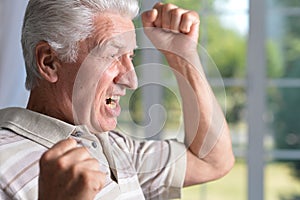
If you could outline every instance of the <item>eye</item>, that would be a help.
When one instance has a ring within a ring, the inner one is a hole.
[[[111,54],[110,57],[112,59],[119,61],[122,59],[122,55],[118,54]]]
[[[132,60],[134,59],[135,55],[136,54],[132,54],[128,56],[130,57],[129,58]]]

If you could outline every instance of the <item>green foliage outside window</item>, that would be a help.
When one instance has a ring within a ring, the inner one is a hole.
[[[221,16],[214,12],[214,4],[215,0],[206,1],[192,0],[165,0],[164,3],[173,3],[187,9],[199,11],[201,19],[199,44],[201,44],[215,63],[223,79],[232,79],[246,81],[247,75],[246,62],[247,64],[247,35],[242,35],[237,31],[222,24]],[[270,130],[274,137],[274,146],[271,148],[282,149],[300,149],[300,125],[299,121],[300,111],[300,88],[279,87],[267,87],[268,95],[267,103],[268,107],[268,113],[270,124]],[[266,75],[269,79],[292,78],[298,79],[300,75],[300,16],[289,16],[284,14],[280,14],[282,24],[276,21],[272,26],[278,26],[278,32],[283,32],[279,38],[268,37],[265,45],[266,51]],[[247,101],[246,90],[246,85],[236,86],[225,87],[226,91],[226,117],[231,127],[245,127],[245,106]],[[181,116],[180,105],[177,98],[171,93],[164,89],[163,96],[163,105],[168,112],[168,118],[165,129],[171,130],[177,127]],[[141,95],[141,91],[137,91],[134,95],[135,102],[130,103],[132,117],[136,123],[142,125],[143,121],[143,115]],[[267,8],[300,8],[300,0],[294,0],[285,1],[279,0],[268,0],[269,3],[272,2],[272,6]],[[300,178],[300,161],[290,160],[285,160],[282,165],[286,166],[289,162],[294,176]],[[137,65],[141,63],[138,50],[135,61]],[[285,197],[279,199],[297,199],[297,197]],[[240,147],[240,143],[235,145]],[[271,14],[270,17],[275,17]]]
[[[277,97],[274,101],[279,109],[274,108],[275,111],[273,127],[275,132],[275,144],[278,149],[300,149],[300,125],[299,120],[300,112],[300,108],[299,104],[300,100],[300,88],[299,87],[295,88],[282,88],[278,89]],[[283,73],[283,77],[294,78],[300,78],[300,26],[299,24],[300,16],[287,16],[283,15],[282,17],[285,23],[285,34],[283,38],[282,49],[282,54],[284,69]],[[286,7],[290,6],[300,8],[300,1],[297,0],[285,1],[274,0],[278,6]],[[294,169],[294,174],[300,179],[300,161],[292,161]]]
[[[199,11],[201,18],[201,31],[199,43],[203,45],[206,50],[216,64],[223,78],[230,78],[246,80],[246,73],[247,37],[242,35],[236,31],[223,25],[218,15],[213,13],[215,0],[206,1],[192,0],[165,0],[164,3],[173,3],[184,8]],[[271,127],[274,134],[275,148],[282,149],[300,149],[300,127],[299,118],[300,108],[299,104],[300,100],[300,88],[268,88],[269,95],[268,104],[271,115],[275,117],[271,121]],[[282,15],[282,20],[285,22],[283,27],[277,26],[285,32],[283,41],[279,44],[277,40],[269,39],[266,43],[267,78],[299,78],[300,74],[300,30],[299,15],[294,17]],[[227,102],[226,115],[228,121],[232,126],[241,123],[245,109],[246,99],[245,88],[241,87],[226,87],[226,98]],[[178,112],[180,106],[175,97],[166,92],[164,94],[164,101],[165,107]],[[279,0],[268,0],[277,8],[283,7],[287,8],[296,7],[300,8],[300,0],[294,0],[285,1]],[[141,103],[140,98],[141,95],[137,93],[137,103],[133,104],[132,115],[137,121],[142,119]],[[300,162],[292,161],[295,170],[295,174],[300,178]],[[178,123],[178,120],[170,120],[167,126],[172,127],[172,123]],[[208,11],[213,14],[208,14]]]

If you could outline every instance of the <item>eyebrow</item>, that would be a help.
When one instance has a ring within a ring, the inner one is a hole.
[[[125,45],[114,40],[110,41],[107,43],[112,46],[117,48],[122,49],[126,47]]]
[[[114,48],[122,50],[126,49],[128,46],[127,46],[123,43],[113,39],[112,40],[108,40],[104,41],[103,40],[99,42],[98,41],[94,48],[102,48],[104,46],[108,45],[113,47]],[[135,46],[131,49],[129,50],[136,51],[134,50],[138,49],[138,47],[136,43]]]
[[[111,43],[112,46],[117,48],[120,49],[126,49],[127,46],[122,43],[121,43],[117,41],[113,40],[107,43]],[[136,46],[132,49],[135,50],[139,47],[136,45],[134,45]]]

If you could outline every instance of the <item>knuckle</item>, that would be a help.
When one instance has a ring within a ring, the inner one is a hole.
[[[79,147],[74,150],[76,150],[78,155],[89,155],[87,147]]]
[[[93,157],[87,148],[84,148],[82,151],[82,155],[84,159],[93,159]]]
[[[174,8],[174,5],[169,3],[165,4],[163,7],[163,11],[168,11],[173,8]]]
[[[66,144],[66,145],[74,147],[77,145],[77,141],[76,140],[72,138],[69,138],[64,141]]]
[[[98,165],[99,163],[99,161],[95,158],[91,157],[90,159],[92,164],[94,165]]]
[[[200,22],[199,14],[195,11],[189,11],[182,16],[187,20],[192,20],[196,22]]]
[[[80,170],[78,166],[79,165],[74,165],[69,169],[69,173],[68,171],[70,177],[74,178],[77,177],[80,172]]]
[[[181,11],[181,10],[177,8],[172,10],[171,11],[171,15],[175,17],[176,17],[180,16],[182,12]]]
[[[74,148],[73,153],[77,155],[78,159],[83,160],[90,158],[91,158],[91,154],[90,154],[88,149],[86,148],[88,147],[79,147],[75,149]]]
[[[156,9],[162,6],[163,4],[161,2],[157,2],[153,7],[153,8],[157,8]]]
[[[48,164],[47,163],[50,161],[51,155],[49,154],[52,154],[48,151],[44,153],[41,157],[39,162],[40,164],[40,166],[44,166]]]
[[[62,157],[58,159],[57,158],[56,165],[57,169],[60,170],[66,170],[67,168],[67,161]]]
[[[191,15],[188,11],[186,14],[185,12],[182,16],[182,19],[187,21],[191,19]]]
[[[89,163],[90,168],[94,170],[95,171],[99,171],[100,169],[99,161],[95,159],[91,159],[90,158]]]
[[[194,18],[199,20],[199,16],[198,12],[197,12],[193,10],[191,11],[189,11]]]
[[[165,4],[163,8],[163,12],[170,14],[174,13],[173,12],[173,10],[177,10],[178,13],[176,14],[180,14],[180,7],[179,9],[176,5],[168,3],[169,4]]]
[[[88,186],[90,185],[92,181],[90,180],[92,180],[94,176],[93,176],[89,173],[84,171],[80,173],[79,176],[80,179],[83,184]]]

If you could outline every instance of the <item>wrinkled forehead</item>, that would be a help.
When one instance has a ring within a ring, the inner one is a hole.
[[[93,47],[100,47],[104,45],[110,45],[127,51],[131,51],[136,48],[136,37],[135,28],[133,23],[129,17],[124,17],[117,13],[109,12],[105,12],[95,17],[94,22],[94,29],[93,33],[91,37]]]

